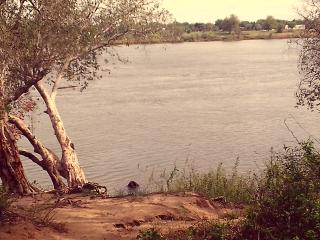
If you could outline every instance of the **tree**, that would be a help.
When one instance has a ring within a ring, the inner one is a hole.
[[[295,21],[289,21],[287,25],[288,25],[288,28],[293,29],[296,25]]]
[[[241,29],[248,31],[253,30],[254,26],[254,23],[247,21],[242,21],[240,24]]]
[[[231,26],[231,32],[239,33],[240,31],[240,21],[238,17],[236,15],[232,14],[229,19]]]
[[[217,19],[215,22],[215,26],[220,30],[224,29],[223,28],[223,21],[225,20],[221,19]]]
[[[215,23],[218,28],[224,31],[226,31],[230,33],[235,32],[235,33],[239,33],[240,29],[240,22],[237,16],[233,14],[229,16],[231,17],[227,17],[223,20],[217,20],[216,23]]]
[[[281,23],[280,22],[277,26],[276,31],[278,33],[282,33],[284,31],[285,27],[285,25]]]
[[[48,172],[56,189],[63,188],[60,178],[66,177],[69,187],[80,186],[85,183],[86,179],[78,161],[74,146],[65,129],[55,101],[59,87],[62,81],[77,81],[84,89],[89,81],[99,77],[97,73],[99,69],[98,58],[107,48],[117,43],[117,41],[124,42],[144,40],[148,34],[157,30],[158,22],[165,21],[166,12],[160,9],[158,2],[154,0],[55,0],[51,1],[37,0],[10,0],[1,5],[0,14],[1,24],[0,51],[2,59],[9,59],[1,65],[3,69],[1,91],[7,95],[1,97],[2,126],[7,126],[10,120],[30,142],[43,159],[39,161],[33,154],[28,156]],[[57,160],[54,154],[44,147],[41,143],[24,125],[22,121],[14,116],[9,117],[6,109],[34,86],[47,106],[47,112],[56,136],[62,151],[62,158]],[[28,192],[8,185],[4,174],[0,173],[0,177],[9,190],[23,193]],[[9,130],[5,130],[1,137],[1,141],[7,143]],[[22,163],[17,154],[9,154],[16,157],[10,162]],[[18,153],[16,146],[8,147]],[[48,91],[47,81],[53,87]],[[15,177],[17,182],[22,182],[22,178]],[[0,153],[7,148],[0,146]],[[0,158],[0,164],[7,162]]]
[[[203,23],[195,23],[194,25],[194,29],[192,29],[196,32],[202,32],[206,30],[206,25]]]
[[[305,23],[308,28],[302,32],[301,36],[298,42],[301,46],[300,56],[299,60],[300,80],[299,86],[296,95],[298,100],[297,104],[301,106],[305,106],[312,110],[316,110],[320,111],[320,57],[319,53],[320,49],[320,0],[314,0],[310,1],[306,0],[307,8],[304,8],[304,11],[300,13],[305,20]]]
[[[277,24],[275,18],[271,16],[268,16],[265,21],[263,26],[263,30],[264,29],[269,31],[276,28]]]
[[[261,31],[263,29],[261,24],[259,23],[255,23],[254,25],[254,29],[257,31]]]
[[[12,78],[13,67],[21,61],[28,59],[28,54],[25,52],[15,52],[13,46],[18,45],[21,41],[22,32],[19,33],[19,37],[15,38],[13,32],[18,24],[19,24],[16,17],[22,9],[17,6],[18,2],[12,3],[14,2],[0,1],[0,55],[1,60],[0,65],[0,176],[3,185],[6,189],[8,191],[21,194],[27,194],[37,191],[37,189],[29,183],[25,175],[19,154],[12,128],[8,122],[8,104],[19,98],[32,84],[32,80],[28,78],[19,78],[21,79]],[[30,65],[32,65],[32,61],[30,61]],[[19,20],[23,21],[21,17]]]

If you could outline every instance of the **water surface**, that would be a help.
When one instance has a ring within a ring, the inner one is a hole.
[[[191,43],[122,47],[117,49],[121,57],[129,59],[128,63],[111,62],[106,66],[111,70],[111,74],[105,74],[103,79],[92,82],[87,90],[82,93],[69,89],[58,92],[58,104],[67,129],[75,144],[81,163],[87,174],[89,180],[105,184],[111,188],[124,186],[128,181],[133,179],[140,181],[154,170],[156,174],[165,169],[172,169],[174,165],[183,166],[187,158],[200,171],[208,170],[222,161],[227,168],[232,167],[236,159],[240,158],[240,171],[259,170],[270,156],[270,148],[280,149],[284,144],[291,145],[294,140],[284,124],[284,119],[299,138],[306,138],[311,134],[318,136],[320,115],[303,109],[296,109],[294,93],[299,79],[297,71],[297,50],[289,46],[286,40],[255,40],[255,41]],[[34,125],[36,134],[51,148],[58,151],[50,126],[43,123],[46,118],[44,114],[34,114]],[[31,163],[25,161],[26,170],[31,178],[45,184],[49,183],[48,177]]]

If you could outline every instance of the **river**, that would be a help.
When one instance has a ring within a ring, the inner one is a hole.
[[[103,78],[92,82],[84,92],[68,89],[60,91],[57,100],[66,128],[74,142],[80,160],[89,180],[105,184],[111,189],[125,186],[130,179],[142,182],[152,173],[158,175],[165,170],[170,171],[175,164],[181,169],[187,161],[200,171],[205,171],[215,167],[221,161],[229,170],[239,157],[239,172],[262,170],[264,163],[269,159],[271,147],[278,151],[285,144],[290,145],[294,144],[294,139],[284,124],[284,119],[292,131],[300,138],[307,138],[311,135],[318,136],[320,115],[301,108],[295,108],[296,99],[294,95],[299,79],[297,68],[298,51],[285,40],[253,40],[251,41],[191,43],[142,46],[118,47],[117,51],[121,57],[128,60],[125,64],[114,59],[104,66],[111,70],[111,74],[105,72]],[[37,113],[33,113],[33,129],[40,139],[52,149],[59,151],[52,130],[40,108]],[[43,185],[51,184],[45,173],[28,161],[23,161],[30,180],[35,179]]]

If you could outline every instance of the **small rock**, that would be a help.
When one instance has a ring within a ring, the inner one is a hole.
[[[174,216],[170,214],[166,215],[164,214],[162,214],[155,217],[165,221],[171,221],[175,220],[175,217]]]
[[[137,220],[133,220],[133,221],[126,224],[128,226],[133,227],[137,227],[141,225],[141,222]]]
[[[129,189],[135,189],[139,187],[139,184],[138,183],[134,181],[130,181],[127,186]]]
[[[125,225],[121,223],[117,223],[119,224],[114,224],[114,227],[117,228],[121,228],[126,229]]]

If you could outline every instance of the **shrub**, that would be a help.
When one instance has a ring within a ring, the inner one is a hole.
[[[267,239],[306,239],[311,240],[316,239],[320,239],[320,156],[311,142],[303,142],[297,147],[291,148],[285,147],[285,152],[282,154],[274,154],[265,172],[265,176],[262,179],[257,194],[256,200],[249,210],[243,231],[244,239],[257,239],[258,235],[260,240]]]
[[[138,240],[229,240],[234,239],[234,227],[229,223],[220,223],[216,221],[200,221],[200,222],[186,229],[180,230],[175,230],[163,235],[153,228],[144,231],[140,231],[139,235],[137,237]]]
[[[140,232],[136,239],[139,240],[163,240],[163,238],[159,232],[153,228],[149,229],[148,229],[144,231],[140,231]]]
[[[191,239],[189,240],[198,239],[205,239],[218,240],[222,240],[227,239],[231,228],[228,224],[209,221],[205,221],[200,223],[195,226],[189,228],[184,232],[180,233],[180,236],[176,236],[176,238],[169,238],[170,240],[177,239],[182,239],[180,240],[187,239]]]

